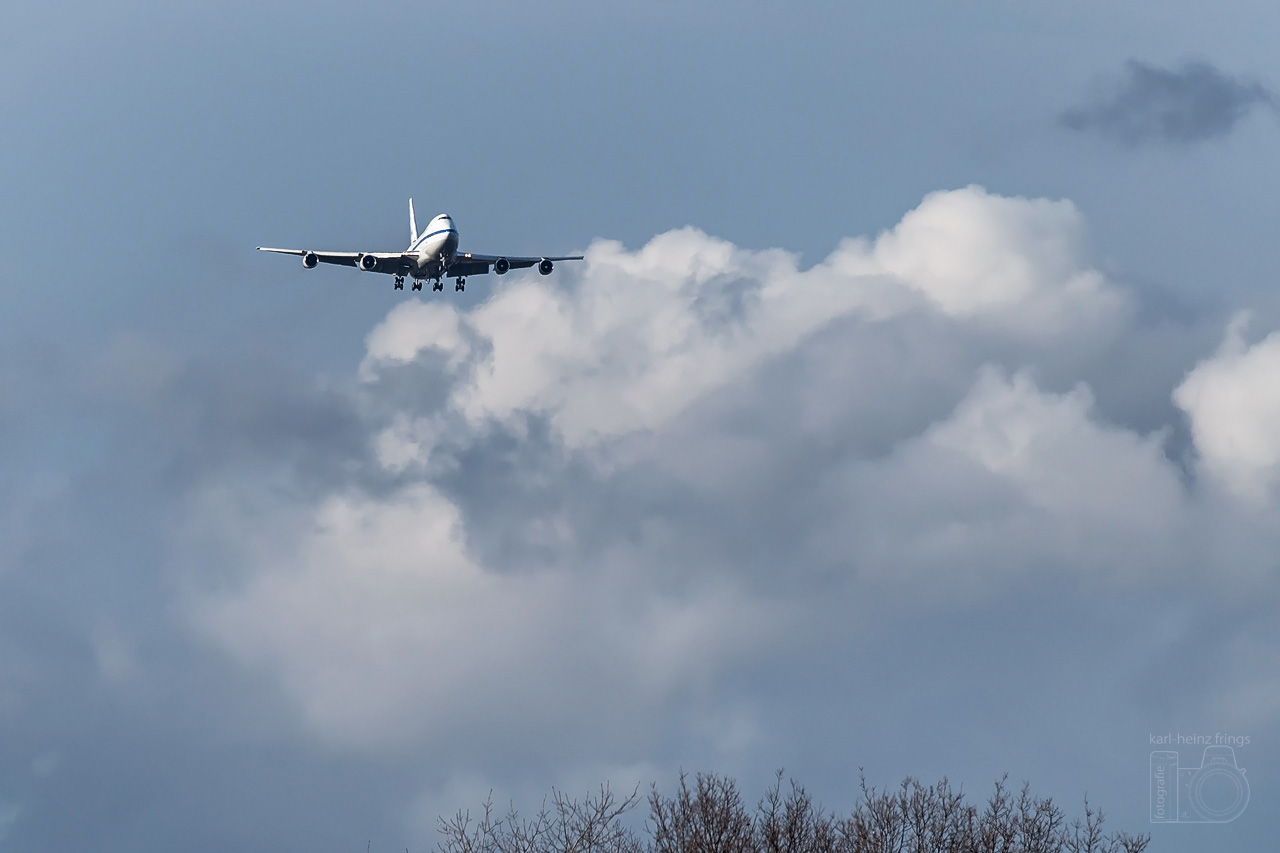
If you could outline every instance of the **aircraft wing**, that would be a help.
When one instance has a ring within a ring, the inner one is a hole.
[[[542,260],[554,261],[582,260],[584,256],[554,256],[522,257],[498,255],[490,255],[466,252],[459,252],[449,270],[449,276],[463,275],[463,276],[484,274],[489,272],[495,263],[504,259],[512,270],[537,266]]]
[[[321,263],[350,266],[366,271],[393,274],[401,274],[407,271],[410,265],[409,259],[402,253],[315,252],[310,250],[258,247],[258,251],[263,251],[298,256],[302,256],[304,266],[311,268]]]

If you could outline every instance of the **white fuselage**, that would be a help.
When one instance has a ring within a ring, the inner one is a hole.
[[[452,263],[458,246],[458,232],[451,217],[446,214],[440,214],[432,219],[410,246],[407,253],[415,255],[415,263],[419,272],[425,275],[438,274],[449,267]]]

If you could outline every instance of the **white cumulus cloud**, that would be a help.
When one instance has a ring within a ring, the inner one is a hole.
[[[765,360],[796,350],[807,337],[845,317],[875,323],[935,312],[963,327],[974,322],[985,332],[1042,345],[1058,343],[1068,330],[1078,339],[1066,345],[1105,342],[1127,315],[1128,298],[1088,264],[1082,252],[1083,223],[1071,203],[998,197],[973,187],[929,196],[896,227],[874,241],[848,240],[821,265],[801,271],[793,255],[780,251],[748,252],[689,228],[660,235],[636,253],[604,240],[589,248],[585,268],[566,289],[525,277],[463,317],[452,309],[407,301],[371,333],[363,373],[368,380],[388,365],[403,364],[429,348],[446,352],[451,368],[466,373],[452,391],[451,406],[471,424],[518,419],[532,412],[548,416],[569,446],[585,446],[636,431],[661,428],[695,401],[742,378]]]
[[[1146,436],[1096,419],[1089,390],[1082,385],[1062,395],[1041,391],[1025,370],[1010,377],[995,368],[982,368],[971,391],[950,415],[882,460],[852,460],[836,477],[828,499],[845,510],[838,531],[830,534],[853,570],[927,597],[984,594],[1001,578],[1029,573],[1050,580],[1061,574],[1108,584],[1133,583],[1177,562],[1186,501],[1176,468],[1164,454],[1161,434]]]
[[[1002,197],[971,187],[932,195],[878,237],[845,240],[825,261],[804,270],[785,250],[748,251],[690,228],[659,235],[637,251],[603,240],[554,276],[514,275],[492,280],[493,296],[466,311],[442,302],[405,301],[370,332],[351,404],[367,432],[367,454],[325,468],[333,478],[314,491],[278,488],[271,499],[238,500],[215,491],[190,505],[204,545],[219,529],[238,570],[225,583],[197,587],[188,604],[199,635],[245,667],[271,676],[317,738],[349,748],[382,750],[426,742],[443,751],[519,742],[550,755],[572,743],[605,743],[620,728],[646,734],[677,713],[686,732],[718,732],[709,749],[748,752],[769,740],[749,692],[721,690],[739,672],[767,679],[781,660],[828,668],[861,619],[888,619],[905,600],[944,610],[992,600],[1031,584],[1076,596],[1131,593],[1153,578],[1219,570],[1226,512],[1169,455],[1170,429],[1138,430],[1106,413],[1088,379],[1111,374],[1116,340],[1134,331],[1133,299],[1089,263],[1083,219],[1070,202]],[[1280,458],[1267,439],[1267,392],[1258,386],[1280,344],[1227,348],[1189,375],[1176,398],[1191,417],[1196,450],[1210,470],[1257,478]],[[627,764],[654,758],[625,750],[591,760]]]
[[[425,738],[432,739],[510,714],[571,719],[593,710],[598,690],[639,713],[678,687],[706,676],[729,651],[750,649],[771,634],[774,612],[719,583],[675,599],[638,583],[639,579],[605,567],[587,576],[567,571],[497,571],[480,566],[467,554],[459,510],[430,486],[420,482],[383,499],[354,494],[329,497],[316,508],[314,522],[286,556],[244,553],[254,575],[237,594],[209,596],[196,613],[198,628],[247,666],[275,673],[286,693],[298,702],[312,731],[339,744],[373,748]],[[237,520],[242,529],[262,529],[250,518]]]
[[[1280,474],[1280,349],[1280,333],[1273,333],[1250,347],[1242,339],[1248,315],[1242,315],[1233,322],[1219,351],[1196,366],[1174,392],[1174,400],[1189,418],[1200,459],[1208,472],[1222,481],[1233,492],[1253,502],[1264,500]]]

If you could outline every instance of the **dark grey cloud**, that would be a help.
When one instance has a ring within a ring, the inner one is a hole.
[[[1276,95],[1258,81],[1228,75],[1206,62],[1189,62],[1174,70],[1157,67],[1137,60],[1130,60],[1122,77],[1110,91],[1099,94],[1089,102],[1064,111],[1058,120],[1064,127],[1077,131],[1098,134],[1110,140],[1128,145],[1159,143],[1183,145],[1228,135],[1250,112],[1259,107],[1277,109]]]

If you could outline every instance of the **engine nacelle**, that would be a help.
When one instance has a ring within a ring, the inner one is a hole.
[[[493,265],[494,272],[498,275],[506,274],[510,269],[510,262],[505,258],[498,258]]]
[[[375,271],[378,261],[377,257],[371,254],[367,254],[361,253],[358,258],[358,267],[364,271]]]
[[[302,265],[307,269],[313,269],[318,265],[319,259],[316,253],[307,250],[302,257]]]
[[[538,263],[538,269],[539,273],[545,276],[550,274],[553,270],[554,266],[551,260],[544,258]]]

